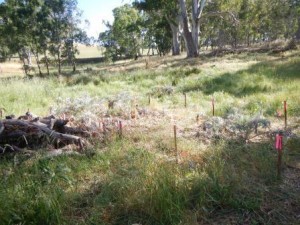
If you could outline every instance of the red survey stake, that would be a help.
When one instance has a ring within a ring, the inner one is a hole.
[[[279,151],[281,151],[283,146],[282,144],[283,136],[279,134],[276,134],[275,144],[275,148]]]

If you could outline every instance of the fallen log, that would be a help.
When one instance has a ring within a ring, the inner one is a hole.
[[[81,149],[82,147],[82,143],[81,138],[73,135],[65,134],[57,132],[46,127],[40,125],[34,122],[33,125],[34,125],[41,130],[47,134],[51,137],[60,141],[65,142],[67,143],[65,144],[75,144],[80,146]]]
[[[51,116],[53,117],[48,117],[41,119],[37,120],[42,124],[46,124],[49,129],[57,131],[57,132],[65,134],[78,135],[82,137],[89,137],[90,135],[88,128],[82,129],[84,128],[80,128],[74,127],[66,126],[69,122],[69,120],[67,118],[66,120],[60,119],[55,119],[55,117]]]
[[[81,137],[76,136],[69,134],[61,133],[64,132],[64,125],[69,121],[65,120],[58,120],[52,121],[53,119],[46,121],[41,122],[35,119],[31,121],[24,120],[10,119],[5,119],[0,121],[0,145],[13,145],[19,148],[29,147],[30,148],[37,148],[44,147],[50,144],[56,148],[60,148],[67,145],[72,144],[76,144],[82,151],[84,143]],[[51,123],[45,123],[49,121]],[[57,132],[61,130],[63,132]],[[50,125],[53,124],[53,127]]]
[[[66,126],[65,125],[64,130],[66,134],[77,135],[81,137],[85,137],[86,138],[91,136],[90,131],[87,129],[83,130],[82,128],[79,128]]]

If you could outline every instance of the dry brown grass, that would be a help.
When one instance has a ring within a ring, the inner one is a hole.
[[[255,58],[253,58],[246,61],[242,58],[240,58],[230,55],[220,58],[197,58],[187,59],[183,53],[182,55],[178,56],[172,56],[170,55],[161,57],[159,56],[145,56],[140,58],[136,60],[131,59],[127,60],[123,60],[107,65],[102,65],[98,67],[99,70],[111,72],[128,72],[138,70],[161,71],[172,68],[186,68],[190,67],[202,69],[207,70],[211,70],[223,72],[236,72],[242,69],[246,69],[250,66],[255,64],[259,61]],[[276,57],[273,58],[276,59]]]
[[[78,47],[79,53],[78,58],[91,58],[102,57],[105,50],[103,47],[99,47],[95,45],[89,46],[87,46],[80,44],[76,47]]]
[[[8,62],[0,63],[0,77],[5,77],[20,76],[24,75],[23,69],[22,67],[22,63],[17,60],[15,60]]]
[[[122,60],[112,63],[107,64],[105,63],[93,64],[93,70],[105,71],[110,72],[127,72],[139,70],[158,71],[163,71],[167,69],[174,68],[190,68],[188,67],[198,68],[202,70],[211,70],[215,73],[217,71],[223,72],[226,71],[231,72],[235,72],[239,70],[248,68],[249,66],[253,65],[259,61],[255,56],[246,60],[242,57],[234,55],[230,55],[220,58],[202,58],[204,57],[197,58],[187,59],[183,53],[179,56],[173,56],[169,55],[161,57],[159,56],[145,56],[141,57],[136,60],[132,59]],[[12,59],[14,60],[4,63],[0,63],[0,77],[23,76],[24,72],[22,67],[22,63],[17,59]],[[90,47],[79,45],[80,54],[77,58],[86,58],[101,57],[101,50],[99,50],[97,46],[92,46]],[[33,62],[33,66],[36,72],[38,71],[37,66],[32,58]],[[85,65],[76,69],[83,70],[90,65]],[[46,70],[42,65],[42,71]],[[279,57],[273,57],[275,59]]]

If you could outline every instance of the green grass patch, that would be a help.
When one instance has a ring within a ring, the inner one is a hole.
[[[210,145],[202,149],[196,141],[192,144],[181,138],[178,146],[196,152],[195,156],[177,165],[172,158],[174,154],[173,139],[160,134],[164,132],[150,129],[149,133],[141,133],[126,137],[122,140],[114,140],[110,143],[97,143],[82,156],[62,156],[46,159],[42,151],[29,158],[24,154],[0,155],[0,224],[156,224],[160,225],[212,223],[226,224],[242,224],[246,221],[252,224],[276,224],[277,217],[272,217],[271,207],[277,212],[281,212],[278,205],[267,197],[276,193],[276,199],[284,199],[296,192],[291,187],[277,193],[283,183],[276,177],[276,153],[269,141],[259,141],[252,143],[246,143],[238,139],[226,140],[214,139]],[[162,111],[175,110],[182,111],[178,120],[180,122],[190,119],[193,112],[211,116],[211,98],[215,99],[215,111],[217,116],[225,116],[236,109],[242,114],[251,116],[261,114],[272,118],[278,110],[282,110],[282,101],[288,100],[289,116],[296,118],[300,116],[300,76],[299,71],[300,57],[295,54],[283,59],[271,59],[264,55],[243,55],[212,61],[205,58],[201,65],[183,60],[184,65],[174,66],[166,69],[140,70],[116,72],[104,69],[81,70],[78,74],[55,77],[26,79],[14,78],[0,80],[0,107],[6,108],[5,114],[24,114],[29,108],[34,114],[47,115],[49,107],[59,105],[65,98],[76,99],[85,95],[105,100],[113,99],[125,92],[137,99],[139,106],[148,107],[148,96],[151,95],[151,104],[148,108]],[[284,161],[289,163],[299,156],[299,139],[293,138],[284,143],[288,149]],[[287,216],[281,220],[282,224],[293,224],[297,218]],[[187,109],[183,111],[183,93],[187,93],[188,103]],[[299,203],[299,198],[294,198],[290,205]],[[167,156],[170,160],[164,159],[161,155]],[[249,59],[258,61],[248,63]],[[231,223],[225,218],[232,218]],[[239,68],[231,68],[234,64]],[[290,125],[298,126],[298,122]],[[146,148],[145,144],[152,145]]]

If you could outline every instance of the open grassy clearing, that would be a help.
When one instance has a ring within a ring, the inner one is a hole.
[[[0,77],[20,77],[25,76],[25,74],[23,68],[23,63],[19,61],[18,55],[14,55],[9,61],[0,63]],[[79,54],[75,56],[80,60],[80,59],[84,59],[88,60],[91,58],[98,58],[103,56],[105,49],[102,48],[98,46],[92,45],[94,46],[88,46],[80,44],[76,47],[78,47]],[[33,55],[31,59],[32,61],[32,65],[35,69],[37,73],[38,70],[34,56]],[[54,73],[58,70],[55,68],[51,68],[51,72]],[[45,73],[46,73],[46,67],[41,70]],[[69,68],[68,70],[69,72],[73,69]]]
[[[189,133],[200,128],[195,116],[200,115],[200,123],[211,118],[211,98],[215,97],[216,107],[216,116],[223,117],[233,112],[252,118],[262,114],[269,119],[274,127],[283,128],[283,119],[275,116],[278,110],[282,110],[282,101],[287,99],[289,111],[289,126],[299,138],[300,94],[300,53],[295,51],[282,56],[271,56],[264,54],[252,54],[231,55],[220,58],[185,59],[181,57],[173,58],[144,58],[130,62],[121,62],[110,65],[99,64],[83,65],[77,74],[44,79],[38,78],[29,79],[11,78],[1,78],[0,101],[7,113],[23,114],[28,108],[37,115],[47,115],[50,107],[63,107],[65,98],[80,99],[89,96],[107,100],[116,100],[125,94],[128,106],[124,105],[111,115],[118,115],[123,106],[130,108],[133,101],[140,108],[156,114],[130,121],[121,141],[113,134],[102,142],[93,140],[94,146],[86,150],[85,154],[47,158],[42,151],[29,157],[28,153],[2,156],[0,168],[2,178],[0,182],[0,224],[181,224],[297,224],[300,218],[300,207],[299,184],[300,140],[296,137],[284,140],[286,147],[284,156],[285,166],[282,179],[276,179],[276,152],[273,148],[273,142],[268,139],[256,139],[246,143],[243,138],[236,136],[230,138],[216,137],[204,141]],[[178,147],[180,154],[180,163],[176,165],[173,138],[173,124],[177,124],[179,130]],[[184,108],[183,92],[187,94],[187,108]],[[150,106],[148,102],[149,94],[151,98]]]
[[[96,46],[97,45],[89,46],[88,46],[80,44],[78,46],[79,53],[78,57],[81,58],[89,58],[102,57],[105,51],[106,50],[102,47]]]

